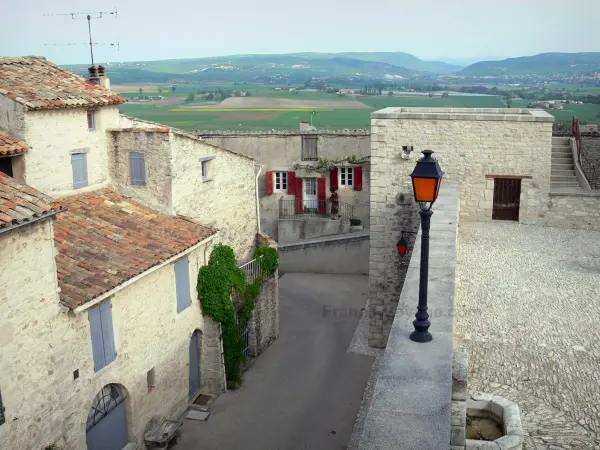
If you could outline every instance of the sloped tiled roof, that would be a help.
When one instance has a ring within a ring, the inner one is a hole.
[[[62,199],[68,211],[60,215],[54,227],[55,240],[58,251],[56,262],[62,303],[74,309],[113,289],[130,279],[169,259],[214,234],[217,230],[203,226],[185,217],[166,215],[148,208],[114,191],[102,190]]]
[[[53,214],[64,208],[60,203],[31,187],[17,182],[12,178],[0,172],[0,230],[6,229],[26,222],[33,221],[44,216]]]
[[[126,102],[125,98],[108,90],[48,61],[42,57],[28,56],[26,57],[0,57],[0,93],[9,97],[30,109],[54,109],[74,107],[92,107]]]
[[[29,149],[28,145],[22,141],[12,136],[5,132],[0,131],[0,156],[11,156],[21,154],[25,152]]]

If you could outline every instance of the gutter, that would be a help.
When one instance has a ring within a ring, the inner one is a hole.
[[[16,225],[11,226],[6,228],[0,228],[0,234],[10,231],[14,230],[21,227],[32,224],[41,220],[53,217],[59,213],[67,210],[67,208],[62,208],[64,209],[57,210],[49,213],[42,216],[33,218],[33,219],[25,221]]]
[[[259,201],[258,182],[258,178],[260,175],[264,166],[265,165],[260,165],[259,171],[258,172],[256,176],[255,185],[256,199],[257,221],[257,229],[259,234],[261,233],[260,216],[260,205]]]
[[[146,276],[152,273],[190,253],[196,249],[208,243],[218,236],[218,233],[217,233],[209,237],[178,254],[172,257],[160,264],[155,266],[128,280],[111,290],[72,310],[76,314],[83,312],[110,297]]]

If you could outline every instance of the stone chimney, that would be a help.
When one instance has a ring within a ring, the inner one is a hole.
[[[89,77],[89,81],[93,83],[101,86],[110,91],[110,80],[106,75],[105,66],[95,64],[88,68]]]

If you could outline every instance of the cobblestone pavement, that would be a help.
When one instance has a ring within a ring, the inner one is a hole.
[[[504,396],[520,405],[525,430],[529,434],[525,449],[600,449],[600,232],[537,227],[505,222],[477,223],[461,222],[459,229],[455,323],[455,346],[469,352],[469,388]]]

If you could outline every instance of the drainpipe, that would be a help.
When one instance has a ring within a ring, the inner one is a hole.
[[[255,184],[256,200],[257,220],[257,225],[258,233],[262,232],[261,231],[260,220],[260,206],[259,201],[258,182],[258,178],[260,175],[264,166],[265,165],[260,165],[259,171],[258,172],[256,176]]]

